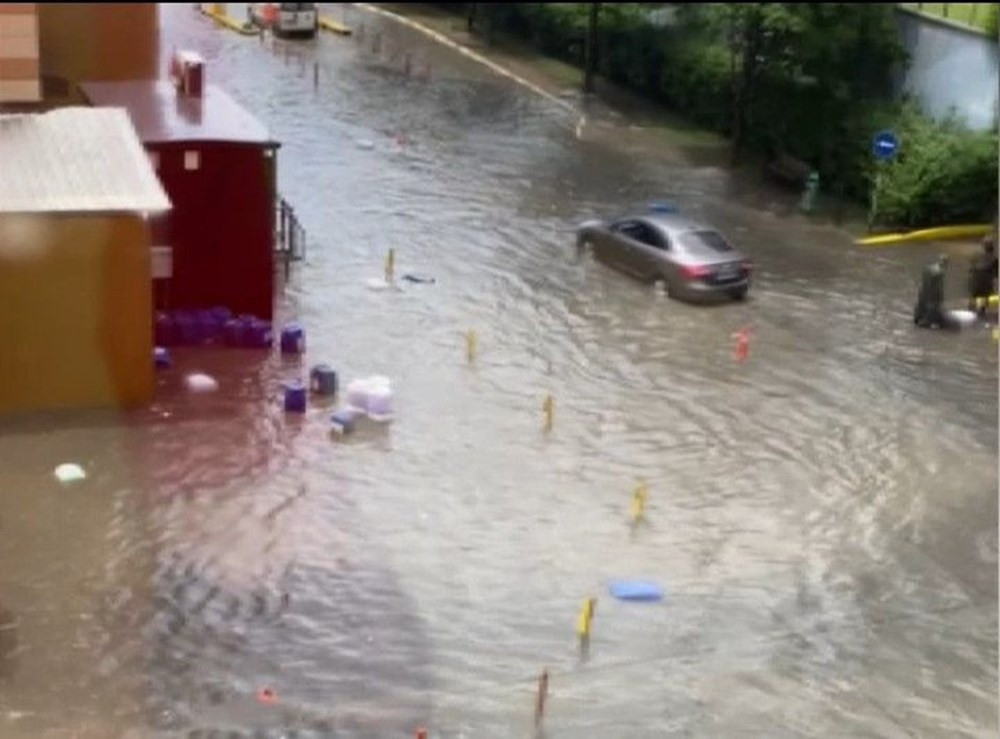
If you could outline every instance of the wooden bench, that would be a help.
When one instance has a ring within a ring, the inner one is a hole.
[[[800,186],[804,185],[808,176],[813,169],[810,165],[785,153],[779,153],[767,166],[767,171],[775,179],[789,185]]]

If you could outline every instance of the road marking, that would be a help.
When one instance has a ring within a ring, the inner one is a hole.
[[[575,114],[579,112],[576,107],[570,104],[526,79],[516,74],[478,53],[450,39],[446,36],[418,22],[387,10],[367,3],[354,3],[355,7],[396,21],[418,31],[451,49],[489,68],[496,73],[514,81],[548,100],[569,113]],[[576,129],[578,138],[585,120],[581,117]]]
[[[318,24],[322,29],[341,35],[352,35],[352,29],[328,17],[321,15],[318,20]]]

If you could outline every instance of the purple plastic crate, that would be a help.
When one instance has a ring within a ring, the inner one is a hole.
[[[231,347],[240,347],[246,345],[248,328],[243,322],[237,319],[231,319],[225,322],[224,329],[225,343]]]
[[[249,342],[252,348],[271,348],[273,344],[272,326],[270,322],[259,320],[254,320],[250,327],[249,338]]]
[[[218,306],[211,309],[210,311],[219,324],[224,324],[233,317],[233,315],[230,309],[224,306]]]
[[[156,368],[168,368],[171,366],[172,362],[169,352],[165,347],[157,346],[154,349],[154,364]]]
[[[281,354],[294,355],[299,355],[305,352],[305,334],[303,329],[298,323],[289,323],[282,329],[280,341]]]
[[[177,311],[174,316],[174,322],[176,329],[176,336],[179,344],[188,346],[196,344],[200,342],[200,332],[197,317],[188,311]]]
[[[300,381],[293,381],[283,384],[284,398],[284,411],[291,413],[303,413],[306,411],[307,399],[307,393],[306,388]]]

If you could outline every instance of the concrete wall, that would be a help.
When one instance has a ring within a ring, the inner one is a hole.
[[[1,214],[0,223],[0,412],[81,407],[131,407],[148,403],[154,394],[149,230],[145,221],[138,215],[37,215]]]
[[[900,8],[897,17],[906,49],[911,55],[909,68],[898,82],[899,88],[918,99],[926,113],[935,117],[944,117],[953,107],[971,128],[987,129],[995,124],[1000,82],[998,67],[998,46],[995,40],[973,31],[959,28],[952,24]]]
[[[84,80],[154,79],[158,76],[159,43],[157,5],[152,3],[39,3],[38,7],[40,35],[42,74],[66,79],[72,87]]]

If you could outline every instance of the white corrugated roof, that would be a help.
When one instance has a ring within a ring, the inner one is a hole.
[[[58,109],[41,114],[0,115],[0,212],[61,212],[126,211],[161,212],[170,209],[170,204],[125,109],[75,107]]]

